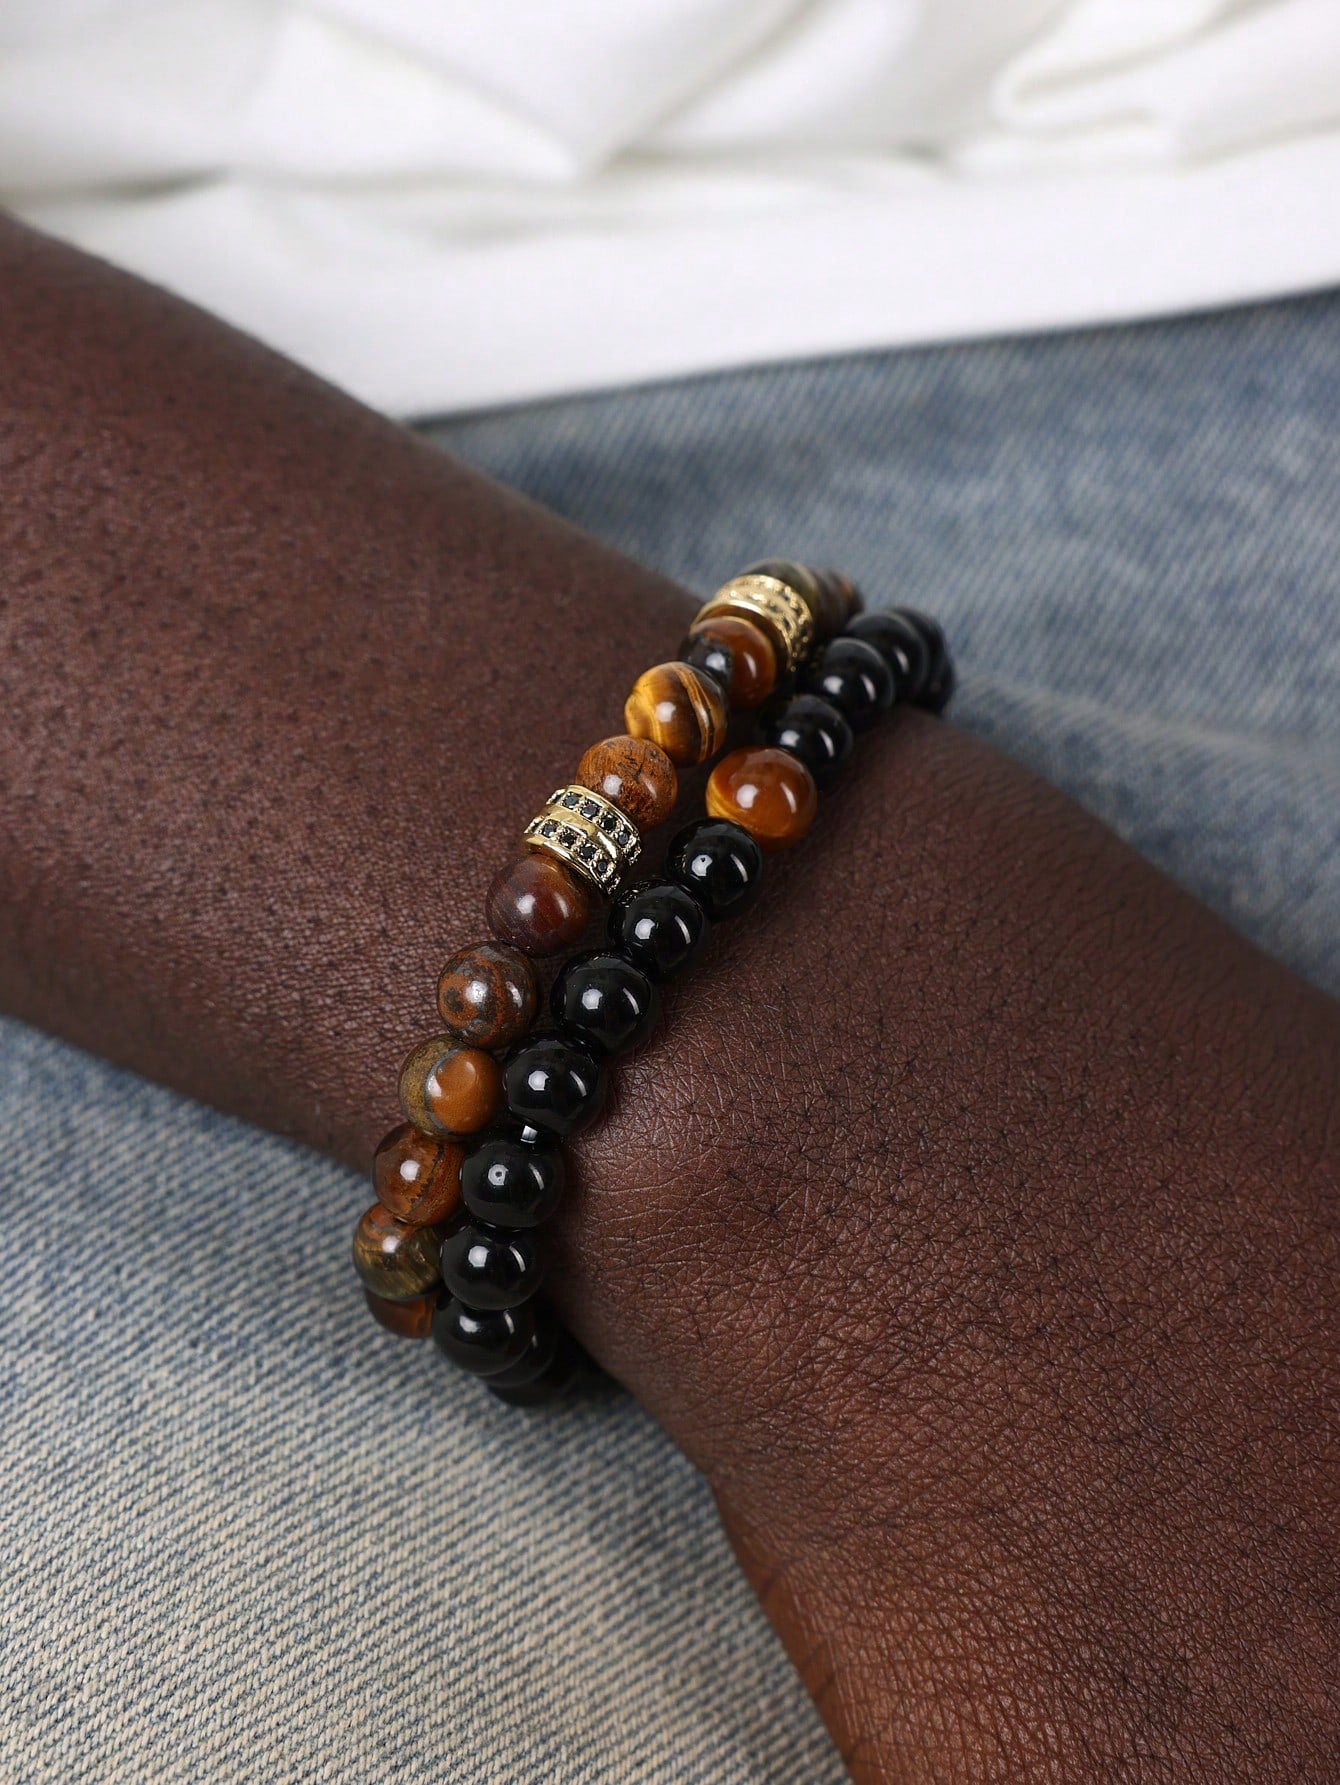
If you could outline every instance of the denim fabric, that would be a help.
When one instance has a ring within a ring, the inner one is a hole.
[[[536,1421],[502,1413],[423,1354],[374,1330],[349,1280],[346,1237],[366,1191],[351,1175],[12,1024],[0,1026],[0,1146],[10,1207],[0,1235],[0,1780],[743,1782],[820,1785],[843,1776],[809,1703],[732,1565],[701,1484],[637,1408],[614,1396]],[[739,561],[778,550],[849,565],[879,599],[908,599],[946,616],[965,672],[957,716],[1069,789],[1265,945],[1340,991],[1340,385],[1340,306],[1318,300],[1173,325],[787,368],[439,424],[436,438],[631,551],[705,589]]]

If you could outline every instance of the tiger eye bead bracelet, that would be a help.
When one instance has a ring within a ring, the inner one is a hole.
[[[443,965],[436,992],[441,1029],[409,1050],[399,1075],[402,1122],[381,1141],[374,1160],[375,1201],[356,1226],[352,1257],[372,1314],[400,1338],[427,1339],[506,1403],[535,1406],[564,1391],[581,1356],[544,1301],[544,1225],[560,1206],[566,1179],[562,1142],[597,1116],[607,1096],[609,1062],[646,1041],[658,1020],[660,985],[693,964],[710,925],[742,914],[758,893],[764,857],[798,844],[815,820],[820,794],[849,760],[856,738],[898,702],[940,713],[953,692],[954,673],[939,626],[911,609],[863,614],[860,594],[847,578],[785,560],[765,560],[728,582],[696,615],[677,657],[639,675],[624,706],[625,732],[593,744],[528,825],[489,888],[484,909],[491,936],[458,951]],[[710,764],[725,746],[731,712],[755,715],[758,737],[717,759],[706,782],[706,814],[671,838],[659,876],[629,884],[647,833],[668,820],[679,798],[679,770]],[[577,951],[604,906],[605,942]],[[564,954],[565,959],[545,992],[542,964]]]

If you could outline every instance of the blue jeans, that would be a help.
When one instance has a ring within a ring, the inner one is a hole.
[[[0,1779],[599,1781],[819,1783],[844,1777],[813,1711],[730,1559],[701,1482],[635,1406],[615,1396],[532,1420],[511,1414],[369,1323],[347,1268],[347,1237],[366,1190],[348,1173],[11,1023],[0,1027],[0,1150],[11,1195],[1,1234]],[[909,600],[943,615],[964,671],[956,716],[1066,788],[1262,944],[1335,992],[1340,975],[1340,303],[1319,299],[1175,324],[769,370],[442,423],[435,438],[627,549],[704,590],[744,560],[775,551],[849,567],[877,602]]]

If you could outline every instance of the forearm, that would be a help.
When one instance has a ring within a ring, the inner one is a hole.
[[[1287,1777],[1321,1755],[1335,1659],[1324,1611],[1335,1517],[1321,1458],[1322,1400],[1334,1387],[1335,1007],[1248,948],[1062,798],[951,727],[902,718],[863,748],[806,846],[779,866],[756,913],[719,934],[693,983],[669,997],[661,1037],[622,1071],[615,1106],[581,1146],[581,1182],[557,1228],[556,1291],[582,1339],[646,1401],[711,1478],[766,1599],[840,1738],[869,1777],[1142,1776],[1188,1777]],[[0,989],[7,1007],[184,1090],[360,1163],[392,1119],[395,1065],[432,1022],[431,990],[442,955],[480,934],[484,888],[522,823],[590,741],[614,731],[635,673],[674,650],[690,605],[680,593],[179,305],[15,231],[0,235],[0,467],[4,609]]]

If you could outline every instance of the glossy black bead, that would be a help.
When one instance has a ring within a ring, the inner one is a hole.
[[[876,649],[893,672],[896,699],[914,703],[925,690],[931,669],[931,652],[925,636],[904,611],[868,611],[856,616],[843,628],[843,636],[858,638]]]
[[[452,1361],[473,1374],[490,1376],[515,1364],[524,1356],[535,1332],[536,1316],[534,1303],[528,1303],[516,1308],[486,1310],[474,1309],[453,1296],[441,1301],[433,1316],[433,1338],[437,1345]]]
[[[712,676],[726,694],[729,690],[733,664],[733,654],[729,646],[706,637],[687,637],[678,654],[680,660]]]
[[[826,785],[849,758],[854,746],[854,734],[843,714],[829,702],[815,694],[803,694],[794,698],[766,721],[763,731],[765,741],[794,755],[809,769],[819,785]]]
[[[534,1320],[531,1340],[522,1356],[494,1379],[499,1387],[517,1387],[529,1382],[546,1370],[553,1362],[562,1342],[566,1340],[569,1346],[573,1346],[548,1304],[542,1301],[534,1303]]]
[[[504,1135],[490,1135],[470,1150],[461,1164],[462,1201],[470,1214],[487,1225],[516,1229],[539,1225],[556,1211],[562,1196],[566,1176],[561,1152],[549,1136],[541,1142]]]
[[[686,826],[671,842],[665,864],[672,879],[692,893],[712,920],[718,921],[741,914],[757,896],[764,862],[759,846],[747,832],[729,820],[708,818]]]
[[[582,1351],[549,1315],[547,1323],[553,1335],[547,1344],[538,1342],[519,1364],[488,1378],[486,1385],[498,1399],[511,1406],[532,1407],[553,1403],[570,1387],[581,1366]],[[541,1329],[547,1325],[542,1311]]]
[[[613,901],[608,928],[609,940],[654,981],[669,979],[690,965],[698,953],[706,927],[704,909],[682,886],[669,881],[629,887]]]
[[[456,1223],[443,1240],[440,1256],[442,1279],[447,1291],[473,1309],[486,1310],[513,1308],[530,1299],[540,1286],[545,1271],[541,1242],[533,1229],[496,1228],[472,1219]]]
[[[839,636],[826,645],[818,660],[808,671],[804,679],[805,691],[816,694],[840,710],[855,732],[866,730],[892,705],[895,693],[893,673],[879,652],[871,645],[859,639]]]
[[[505,1061],[503,1075],[509,1110],[517,1122],[533,1125],[566,1137],[595,1117],[604,1101],[607,1085],[605,1071],[591,1051],[558,1034],[544,1034],[531,1037],[512,1050]]]
[[[617,1053],[640,1045],[650,1035],[659,1012],[659,998],[649,976],[621,952],[598,950],[576,955],[565,964],[554,984],[551,1000],[553,1014],[565,1032],[597,1053]]]
[[[943,632],[936,621],[919,611],[905,608],[896,611],[919,632],[925,641],[929,656],[929,667],[923,687],[915,698],[917,704],[927,710],[939,714],[947,705],[956,687],[956,678]]]

